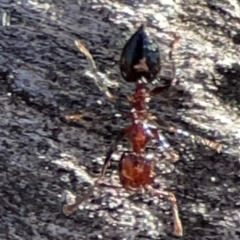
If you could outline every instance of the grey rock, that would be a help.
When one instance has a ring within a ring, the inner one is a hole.
[[[72,1],[68,0],[48,1],[26,1],[0,1],[1,17],[8,17],[9,24],[1,20],[0,57],[0,186],[0,239],[16,240],[77,239],[173,239],[171,210],[168,201],[161,201],[146,194],[130,194],[121,189],[118,193],[110,190],[99,189],[73,216],[65,217],[61,212],[64,194],[77,192],[82,195],[100,171],[106,151],[118,132],[128,123],[126,118],[113,118],[122,111],[126,112],[130,109],[122,96],[132,94],[133,86],[124,82],[119,73],[118,62],[123,46],[128,39],[142,23],[146,23],[149,31],[158,40],[163,60],[162,76],[169,73],[170,64],[166,56],[173,36],[165,31],[177,32],[181,37],[178,49],[173,53],[180,81],[179,88],[151,100],[151,112],[166,119],[182,129],[219,141],[224,147],[220,154],[205,147],[193,145],[187,137],[174,137],[164,133],[174,149],[180,153],[180,160],[174,165],[159,159],[158,182],[176,193],[184,230],[184,239],[195,240],[205,239],[230,240],[240,239],[240,191],[239,187],[240,179],[240,123],[239,118],[240,90],[239,51],[240,6],[237,0],[207,1],[111,1],[104,0]],[[93,55],[101,76],[105,76],[105,84],[110,87],[119,101],[109,102],[99,90],[90,76],[85,74],[88,68],[88,63],[84,55],[77,50],[74,44],[74,39],[81,39]],[[68,124],[61,120],[64,114],[80,113],[86,116],[76,124]],[[113,170],[112,177],[116,177],[116,160],[108,170]],[[111,176],[107,173],[106,182],[110,182]],[[113,157],[119,159],[119,151]]]

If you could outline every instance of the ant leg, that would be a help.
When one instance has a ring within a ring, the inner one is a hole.
[[[100,77],[97,72],[97,68],[94,60],[92,56],[88,50],[86,48],[81,42],[80,40],[75,40],[75,44],[79,51],[83,53],[86,56],[90,63],[92,72],[94,73],[94,80],[99,89],[106,94],[106,95],[111,101],[114,98],[112,94],[109,91],[106,86],[103,86],[99,83],[101,83],[101,81]]]
[[[174,35],[174,39],[172,43],[171,44],[171,50],[169,52],[169,59],[172,60],[172,76],[170,77],[161,77],[163,76],[159,77],[164,80],[171,81],[171,84],[167,85],[169,86],[157,87],[150,92],[150,96],[153,96],[162,93],[167,90],[172,86],[176,85],[177,81],[178,82],[177,78],[175,62],[173,60],[173,52],[177,49],[177,45],[180,39],[180,37],[177,33],[173,33]]]
[[[168,55],[170,61],[171,59],[172,63],[172,76],[170,77],[162,77],[162,76],[159,78],[166,80],[172,80],[171,83],[171,85],[176,85],[177,81],[178,82],[175,63],[173,59],[173,53],[178,47],[179,42],[180,38],[181,38],[179,34],[175,32],[168,32],[169,34],[173,34],[174,38],[175,39],[171,42],[169,54]],[[165,33],[167,33],[166,31]]]
[[[165,86],[157,87],[152,90],[151,90],[149,94],[151,95],[149,96],[154,96],[159,94],[162,93],[166,92],[171,86],[170,84],[169,86]]]
[[[82,119],[82,115],[80,114],[76,114],[72,115],[67,115],[63,116],[65,117],[65,119],[68,123],[73,121],[74,122],[78,121]]]
[[[191,142],[198,144],[201,144],[217,151],[218,153],[221,152],[221,144],[211,140],[202,137],[198,135],[191,134],[188,132],[181,129],[176,128],[172,126],[167,125],[165,122],[160,119],[157,119],[156,117],[149,115],[149,120],[153,120],[153,122],[157,124],[159,128],[167,131],[170,133],[171,133],[182,136],[187,137],[191,140]]]
[[[152,135],[153,133],[153,138],[165,149],[167,149],[167,152],[169,155],[165,157],[168,157],[168,159],[170,154],[170,161],[173,163],[177,162],[179,160],[179,156],[178,153],[171,148],[170,145],[162,134],[159,134],[158,130],[156,129],[151,129]]]
[[[100,84],[102,80],[100,78],[99,74],[98,74],[96,65],[94,60],[92,56],[85,46],[82,44],[80,40],[75,40],[75,42],[74,42],[79,51],[83,53],[87,58],[89,61],[91,67],[91,71],[92,71],[94,75],[93,78],[95,82],[95,83],[102,92],[104,92],[107,97],[111,100],[115,99],[114,98],[112,94],[109,91],[106,86],[103,86]],[[73,115],[67,115],[65,116],[65,120],[68,122],[73,121],[77,121],[81,119],[83,115],[79,114],[75,114]]]
[[[92,194],[94,190],[94,188],[98,186],[99,185],[99,181],[104,177],[106,170],[110,162],[113,152],[116,151],[117,145],[120,140],[125,136],[125,131],[123,131],[111,145],[106,155],[103,166],[101,172],[99,176],[95,181],[93,185],[90,187],[89,188],[85,196],[77,196],[75,200],[75,203],[71,204],[66,204],[64,205],[62,210],[65,215],[68,216],[72,214],[73,212],[77,211],[80,204],[88,199]]]
[[[148,185],[144,187],[146,189],[154,195],[156,195],[160,198],[167,197],[170,202],[171,202],[172,206],[173,215],[174,229],[174,234],[177,236],[182,236],[183,234],[183,230],[181,221],[179,216],[179,212],[177,204],[177,200],[174,194],[170,192],[165,191],[153,188],[152,186]]]
[[[172,70],[173,76],[172,74],[173,83],[174,85],[177,81],[177,77],[176,70],[175,62],[173,60],[173,52],[176,51],[177,47],[178,49],[178,44],[180,39],[180,35],[179,35],[176,33],[174,33],[174,39],[171,45],[171,50],[169,52],[169,59],[172,60]]]
[[[174,127],[170,126],[168,130],[171,133],[175,133],[173,134],[181,135],[187,137],[189,137],[191,141],[192,142],[197,144],[201,144],[215,150],[219,153],[221,152],[221,148],[222,148],[221,144],[212,140],[210,140],[206,138],[204,138],[198,135],[191,134],[186,131],[181,130],[183,129],[178,129]]]
[[[153,120],[160,128],[166,130],[171,133],[172,133],[189,137],[193,143],[201,144],[208,147],[213,149],[220,153],[221,150],[221,144],[211,140],[201,137],[197,135],[191,134],[186,131],[184,131],[168,125],[163,121],[161,119],[157,119],[156,117],[149,115],[149,120]],[[173,74],[172,78],[172,82],[170,86],[162,87],[158,87],[154,89],[150,92],[150,96],[156,95],[166,90],[177,82],[177,78],[176,69],[174,61],[172,61],[172,69]],[[173,59],[172,55],[173,51],[177,48],[177,45],[180,39],[179,35],[175,33],[173,33],[175,38],[171,45],[171,49],[169,53],[169,57],[171,60]]]

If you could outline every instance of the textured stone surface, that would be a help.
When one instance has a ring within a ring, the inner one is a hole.
[[[124,96],[132,93],[133,85],[125,83],[119,75],[118,61],[124,44],[141,23],[147,23],[149,32],[157,38],[162,51],[163,61],[172,38],[171,34],[163,34],[160,30],[178,32],[181,37],[178,50],[174,54],[180,78],[180,88],[152,100],[151,105],[152,112],[167,119],[183,129],[217,140],[223,144],[223,152],[219,154],[202,146],[195,146],[186,138],[166,136],[180,154],[180,161],[175,164],[158,164],[161,183],[176,192],[184,228],[184,239],[190,240],[209,239],[240,239],[240,175],[239,158],[240,122],[239,118],[240,90],[239,80],[240,72],[239,62],[240,6],[237,0],[207,1],[118,1],[98,0],[76,1],[72,0],[34,1],[0,1],[1,12],[0,43],[0,137],[1,141],[0,162],[0,239],[18,240],[61,239],[173,239],[171,213],[169,203],[149,196],[136,194],[131,195],[121,190],[118,196],[111,190],[95,191],[94,196],[73,215],[67,218],[60,213],[63,197],[67,191],[74,192],[78,188],[84,190],[87,183],[91,183],[101,167],[104,156],[110,143],[127,122],[125,118],[119,119],[113,116],[129,109]],[[95,85],[93,79],[85,74],[88,67],[87,59],[74,47],[74,41],[77,37],[81,39],[93,55],[100,72],[106,79],[105,84],[113,88],[119,83],[119,89],[112,89],[118,101],[114,102],[108,101]],[[85,118],[76,124],[67,124],[61,120],[65,113],[83,113]],[[113,169],[112,177],[116,176],[116,160],[109,169]],[[114,154],[114,159],[118,159],[118,154]],[[109,173],[106,182],[110,179]]]

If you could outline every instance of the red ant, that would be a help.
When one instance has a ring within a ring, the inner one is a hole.
[[[149,38],[145,31],[144,26],[141,26],[133,36],[128,41],[123,50],[120,61],[120,68],[123,78],[128,82],[132,82],[136,83],[136,89],[134,94],[128,98],[132,108],[131,112],[129,116],[131,120],[131,124],[125,128],[115,142],[111,145],[109,150],[106,155],[104,163],[100,175],[94,183],[89,189],[85,197],[77,197],[74,204],[68,205],[64,205],[63,209],[64,215],[69,215],[78,209],[78,206],[84,201],[91,196],[95,187],[99,186],[109,164],[113,153],[116,149],[119,141],[124,138],[128,140],[132,147],[131,151],[126,151],[122,153],[119,164],[119,176],[122,186],[128,190],[135,190],[144,189],[161,198],[166,197],[169,199],[172,205],[174,224],[174,234],[178,236],[183,236],[183,231],[181,222],[179,215],[176,197],[173,193],[165,191],[161,189],[156,189],[151,186],[154,181],[154,167],[156,159],[146,153],[146,146],[151,140],[155,140],[164,146],[163,136],[158,131],[157,127],[167,129],[168,131],[180,134],[187,134],[175,128],[170,127],[163,122],[150,115],[148,111],[148,103],[151,97],[168,89],[171,85],[163,87],[158,87],[150,91],[147,85],[153,82],[159,72],[161,67],[159,50],[155,41]],[[189,135],[190,138],[214,149],[220,151],[220,144],[198,136]],[[86,55],[91,62],[94,70],[96,70],[96,66],[91,55],[83,45],[78,41],[76,41],[77,48]],[[172,52],[180,38],[176,35],[169,54],[170,60],[172,57]],[[100,86],[98,82],[97,83],[100,89],[104,91],[109,98],[113,98],[107,89]],[[175,67],[173,63],[173,69],[174,75],[171,82],[176,82]],[[74,117],[66,117],[69,119],[74,119]],[[175,158],[174,161],[179,160]]]

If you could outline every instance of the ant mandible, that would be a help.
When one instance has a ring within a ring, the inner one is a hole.
[[[156,158],[152,155],[146,154],[146,146],[152,140],[157,141],[160,145],[164,145],[163,136],[158,132],[158,128],[164,129],[177,134],[183,133],[183,131],[167,125],[163,121],[152,116],[148,111],[148,103],[151,97],[168,89],[176,80],[176,74],[174,62],[172,60],[173,75],[171,83],[167,86],[159,87],[149,91],[148,84],[153,82],[160,70],[161,64],[159,50],[156,42],[147,36],[143,24],[128,41],[123,49],[120,61],[120,68],[123,78],[128,82],[134,82],[136,86],[135,92],[128,100],[131,106],[131,111],[129,115],[132,124],[124,128],[120,135],[112,145],[106,155],[104,163],[101,172],[99,176],[92,186],[88,189],[87,194],[83,197],[77,196],[74,204],[64,205],[63,209],[64,215],[69,215],[76,211],[81,203],[91,196],[95,187],[99,186],[100,182],[104,176],[111,159],[112,154],[116,150],[118,142],[124,138],[128,140],[131,146],[131,151],[126,151],[121,154],[119,165],[119,178],[123,187],[128,190],[135,190],[144,189],[161,198],[166,197],[169,199],[172,205],[174,228],[174,234],[178,236],[183,236],[183,230],[179,214],[176,197],[172,192],[168,192],[161,189],[156,189],[152,187],[155,173],[154,168]],[[205,145],[220,152],[221,145],[217,143],[201,137],[188,134],[193,141],[200,142]],[[92,70],[96,72],[96,66],[91,55],[80,41],[74,41],[79,50],[85,54],[92,64]],[[172,59],[172,52],[175,48],[180,36],[175,35],[168,58]],[[101,90],[105,92],[108,97],[112,98],[111,93],[104,87],[99,84],[99,80],[95,78],[96,83]],[[71,117],[67,116],[66,119],[74,119],[74,116]]]

